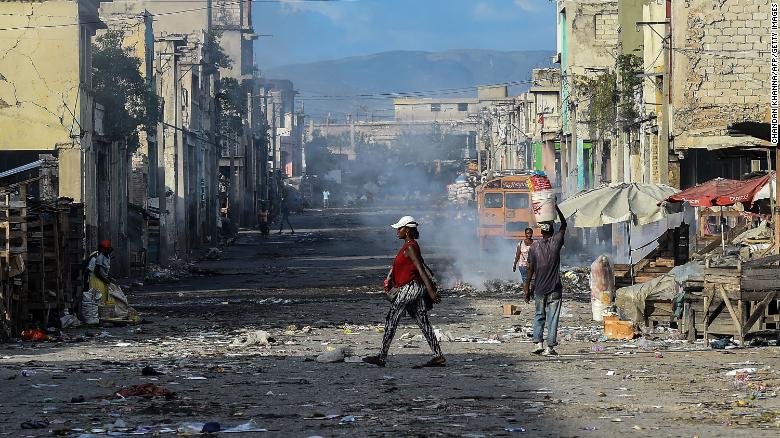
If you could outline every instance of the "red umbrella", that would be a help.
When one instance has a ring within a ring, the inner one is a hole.
[[[745,204],[750,205],[756,192],[758,191],[766,184],[770,177],[769,175],[742,181],[729,179],[717,178],[674,194],[666,199],[667,202],[688,202],[690,206],[701,207],[721,206],[721,245],[725,253],[725,241],[723,211],[722,207],[733,205],[738,202]]]
[[[733,192],[744,182],[737,180],[717,178],[679,192],[667,198],[666,202],[687,202],[692,206],[697,207],[701,206],[708,207],[716,205],[724,205],[714,203],[718,198]]]
[[[740,182],[741,184],[733,190],[719,196],[715,201],[715,205],[721,205],[723,206],[732,205],[738,202],[744,204],[749,207],[753,200],[756,193],[770,181],[770,174],[767,175]]]

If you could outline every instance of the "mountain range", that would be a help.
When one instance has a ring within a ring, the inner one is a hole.
[[[391,51],[369,55],[268,68],[262,72],[267,78],[292,80],[299,93],[297,100],[310,120],[323,121],[329,113],[331,122],[345,121],[348,113],[359,120],[392,118],[392,93],[399,93],[411,97],[453,97],[476,96],[476,85],[520,82],[529,80],[533,68],[550,67],[553,52],[548,50],[516,51],[464,50],[437,52],[413,51]],[[521,93],[529,87],[525,84],[510,86],[510,93]]]

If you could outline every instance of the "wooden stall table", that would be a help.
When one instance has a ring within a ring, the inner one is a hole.
[[[739,264],[735,267],[711,267],[708,259],[704,272],[703,309],[703,327],[705,342],[709,342],[708,337],[710,326],[718,315],[727,310],[734,327],[734,334],[744,346],[745,335],[750,333],[755,324],[764,318],[766,309],[770,302],[780,299],[780,268],[776,263],[780,258],[773,256],[749,262]]]

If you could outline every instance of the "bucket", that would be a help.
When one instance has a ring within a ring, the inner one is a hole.
[[[555,206],[555,193],[551,190],[544,190],[531,193],[531,203],[534,216],[537,223],[548,221],[554,221],[557,217]]]
[[[591,290],[591,299],[592,315],[593,321],[600,321],[604,320],[604,315],[611,305],[611,295],[609,291],[600,291],[595,293]]]

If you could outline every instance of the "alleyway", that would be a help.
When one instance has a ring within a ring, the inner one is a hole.
[[[68,330],[73,342],[0,345],[0,435],[9,436],[76,436],[109,428],[133,430],[146,425],[149,431],[175,430],[184,423],[218,421],[224,429],[253,421],[268,432],[246,433],[242,436],[512,436],[524,429],[529,436],[768,436],[776,436],[780,399],[772,392],[750,397],[761,386],[778,387],[780,352],[776,346],[717,352],[700,345],[667,341],[668,333],[650,342],[599,342],[600,329],[590,321],[586,294],[565,297],[559,357],[552,359],[529,355],[532,307],[509,293],[447,292],[430,319],[442,334],[447,368],[417,370],[410,367],[427,359],[428,347],[408,318],[398,332],[387,368],[375,368],[358,362],[320,363],[313,359],[329,347],[350,347],[356,357],[375,353],[381,341],[381,328],[387,306],[380,292],[382,278],[398,245],[387,225],[396,219],[400,211],[329,210],[292,217],[297,234],[272,235],[264,241],[254,230],[244,230],[219,260],[199,262],[200,276],[129,291],[130,300],[148,323],[133,327]],[[123,387],[151,383],[176,392],[171,399],[134,397],[105,400]],[[274,338],[270,345],[230,346],[246,330],[265,330]],[[748,367],[757,369],[747,382],[737,383],[726,371]],[[49,425],[39,430],[22,430],[19,425],[31,419],[48,419]],[[500,315],[502,303],[520,304],[521,315],[506,318]],[[147,365],[166,374],[144,377],[141,370]],[[437,246],[431,260],[442,260],[443,248]]]

